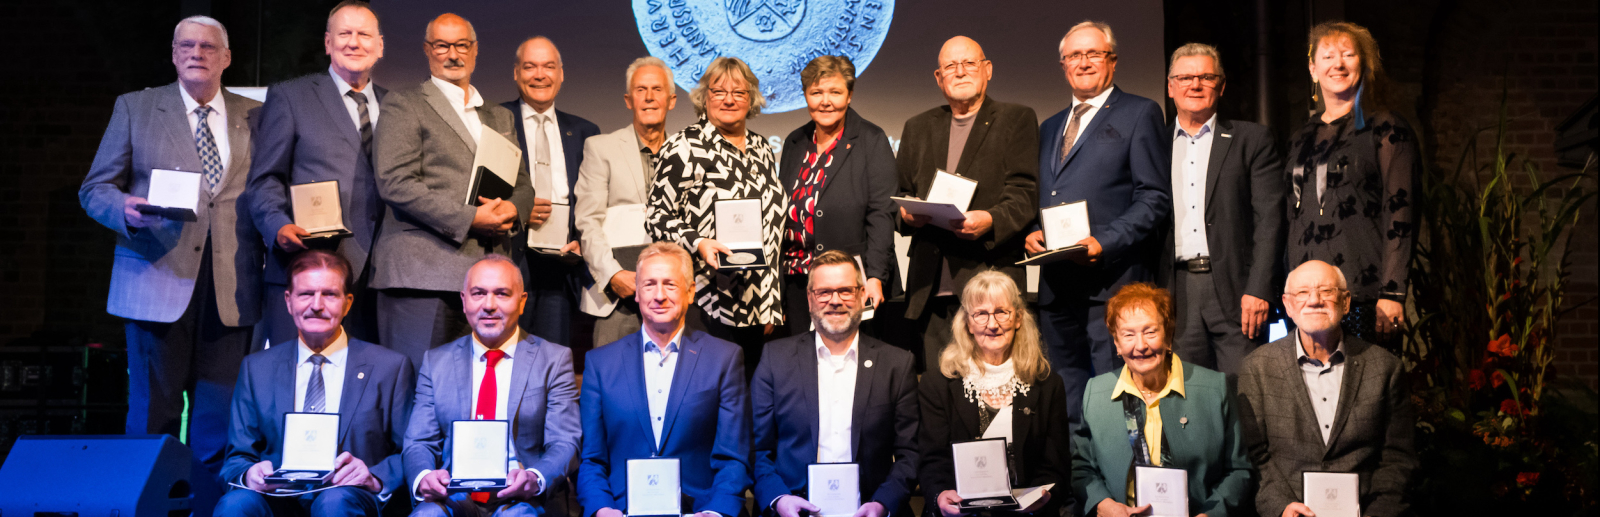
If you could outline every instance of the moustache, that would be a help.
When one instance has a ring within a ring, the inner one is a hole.
[[[463,59],[459,58],[448,58],[444,64],[445,67],[454,68],[464,67],[465,63]]]

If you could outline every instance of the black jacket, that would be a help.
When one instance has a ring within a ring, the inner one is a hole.
[[[878,126],[860,117],[854,109],[848,109],[840,142],[833,152],[833,159],[841,162],[827,179],[817,199],[814,230],[813,254],[834,249],[861,256],[867,277],[880,279],[888,287],[895,268],[893,234],[898,213],[890,198],[895,195],[896,169],[894,154],[884,131]],[[809,149],[816,122],[809,122],[787,135],[779,162],[779,178],[784,191],[792,193],[805,155]]]

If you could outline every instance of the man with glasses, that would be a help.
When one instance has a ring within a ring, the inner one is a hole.
[[[798,517],[805,512],[817,513],[822,510],[805,497],[808,480],[807,465],[815,463],[857,463],[862,504],[853,517],[884,517],[891,514],[912,516],[907,502],[916,483],[919,409],[913,354],[859,334],[863,300],[863,275],[852,255],[831,249],[814,257],[806,291],[813,331],[767,343],[752,380],[754,481],[755,502],[783,517]]]
[[[233,388],[260,310],[261,237],[236,205],[244,192],[251,158],[249,117],[261,104],[223,89],[220,78],[231,62],[228,35],[221,22],[201,15],[182,19],[174,29],[171,58],[179,79],[173,84],[120,95],[78,197],[88,216],[117,234],[106,311],[125,320],[129,376],[128,434],[169,434],[180,438],[187,397],[189,409],[187,444],[214,477],[222,466]],[[148,211],[152,187],[174,188],[153,181],[174,177],[190,178],[194,190],[176,193],[196,200],[192,215],[160,215]]]
[[[1168,169],[1169,151],[1161,108],[1154,101],[1124,92],[1113,85],[1117,61],[1116,41],[1109,25],[1085,20],[1070,29],[1058,45],[1060,63],[1071,90],[1070,107],[1046,120],[1038,130],[1040,182],[1037,201],[1042,208],[1086,200],[1091,235],[1077,243],[1085,246],[1088,253],[1041,267],[1038,297],[1041,330],[1050,362],[1065,381],[1069,417],[1075,424],[1081,417],[1082,393],[1090,377],[1115,369],[1121,362],[1106,326],[1105,303],[1126,283],[1151,280],[1158,244],[1154,234],[1170,212]],[[1043,233],[1036,228],[1025,238],[1028,253],[1045,252]]]
[[[1267,128],[1255,123],[1218,118],[1216,105],[1225,88],[1225,77],[1217,49],[1207,45],[1191,42],[1174,51],[1166,89],[1176,108],[1171,145],[1172,217],[1161,222],[1170,238],[1163,238],[1157,278],[1174,293],[1175,313],[1174,351],[1186,362],[1235,375],[1244,357],[1266,340],[1266,320],[1285,240],[1283,204],[1285,197],[1282,158]]]
[[[907,304],[905,316],[924,328],[922,350],[925,371],[938,372],[938,354],[951,339],[951,323],[959,304],[956,294],[961,292],[969,278],[991,268],[1007,274],[1019,285],[1025,285],[1025,270],[1015,264],[1023,258],[1023,235],[1036,216],[1038,171],[1034,157],[1038,151],[1037,117],[1031,108],[992,99],[985,93],[994,68],[977,42],[962,35],[947,40],[940,51],[934,77],[948,103],[907,120],[897,158],[900,196],[927,198],[938,170],[971,179],[979,184],[962,219],[932,224],[927,216],[913,216],[901,209],[900,232],[912,238],[906,284]]]
[[[1238,379],[1239,415],[1243,441],[1260,474],[1256,505],[1261,514],[1288,517],[1313,515],[1303,501],[1323,494],[1305,494],[1302,473],[1314,471],[1359,474],[1359,502],[1362,515],[1384,517],[1408,514],[1409,507],[1405,497],[1418,462],[1414,447],[1415,412],[1400,361],[1386,350],[1344,333],[1339,323],[1348,312],[1351,300],[1346,279],[1339,268],[1313,259],[1290,271],[1281,301],[1298,328],[1289,336],[1260,347],[1244,359]]]
[[[493,131],[508,140],[515,139],[515,115],[501,105],[486,104],[476,89],[469,84],[479,50],[477,36],[469,21],[447,12],[427,24],[423,49],[428,56],[431,78],[414,87],[390,93],[383,101],[373,145],[377,193],[388,206],[374,249],[371,287],[378,290],[378,323],[381,342],[421,365],[424,351],[469,332],[458,292],[460,280],[477,260],[490,252],[511,255],[513,246],[525,246],[511,238],[533,206],[534,192],[525,166],[519,168],[511,199],[467,199],[474,158],[481,138],[494,137],[484,133]]]

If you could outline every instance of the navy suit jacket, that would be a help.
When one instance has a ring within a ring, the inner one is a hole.
[[[401,446],[411,409],[414,375],[413,365],[403,355],[373,344],[349,337],[347,362],[339,406],[339,452],[347,451],[364,462],[383,485],[382,494],[391,494],[402,487],[409,487],[409,480],[404,475],[401,462]],[[247,356],[243,361],[232,401],[229,446],[221,473],[224,480],[235,482],[254,464],[264,460],[271,461],[275,467],[282,467],[283,414],[301,410],[295,404],[297,344],[273,347]]]
[[[572,207],[576,207],[576,186],[582,161],[585,140],[600,133],[598,126],[583,118],[555,109],[555,117],[562,144],[567,176],[568,196],[566,203]],[[520,99],[502,103],[502,106],[511,111],[515,123],[516,141],[523,151],[524,162],[530,175],[535,171],[531,161],[532,157],[525,131],[521,103]],[[569,233],[568,242],[579,240],[579,234],[575,224],[576,219],[575,215],[569,218]],[[535,197],[548,199],[548,193],[535,192]]]
[[[907,501],[916,482],[918,459],[917,436],[920,417],[913,354],[864,335],[859,340],[850,434],[852,461],[859,465],[859,488],[865,502],[878,502],[893,515],[911,515]],[[816,463],[820,420],[816,333],[809,332],[767,343],[751,384],[754,431],[754,491],[758,507],[764,508],[781,495],[807,495],[807,466]]]
[[[523,332],[524,339],[515,345],[507,408],[511,428],[517,459],[525,469],[535,469],[546,478],[546,495],[559,488],[571,470],[578,450],[579,432],[574,379],[570,349]],[[405,437],[404,464],[408,484],[424,470],[452,468],[450,430],[452,421],[471,419],[474,405],[472,363],[475,353],[471,334],[426,352],[417,380],[414,407]]]
[[[686,327],[679,341],[679,351],[664,418],[661,439],[658,446],[651,427],[644,375],[644,343],[641,331],[587,353],[580,405],[583,417],[583,453],[577,481],[578,498],[586,517],[605,507],[627,511],[627,460],[657,456],[680,459],[682,492],[686,498],[684,513],[715,511],[729,517],[743,513],[744,491],[750,487],[750,407],[744,375],[743,352],[738,346]]]
[[[1053,304],[1059,296],[1064,303],[1104,302],[1128,282],[1151,280],[1159,245],[1153,237],[1158,227],[1171,217],[1170,172],[1171,141],[1158,103],[1114,88],[1104,105],[1081,131],[1065,161],[1060,158],[1063,136],[1071,111],[1065,109],[1045,121],[1040,128],[1039,207],[1045,208],[1086,199],[1092,234],[1104,249],[1099,264],[1085,266],[1062,261],[1041,267],[1039,304]]]
[[[336,242],[337,252],[352,264],[352,278],[360,278],[371,252],[377,224],[383,215],[383,204],[377,193],[371,158],[362,152],[359,128],[349,115],[335,80],[326,70],[273,85],[261,109],[259,126],[253,134],[252,146],[254,150],[248,185],[250,213],[256,227],[271,253],[266,265],[266,282],[287,284],[286,269],[290,256],[275,245],[275,238],[280,228],[293,222],[290,185],[333,180],[338,180],[345,227],[353,234]],[[369,106],[376,106],[388,91],[374,84],[367,92]]]

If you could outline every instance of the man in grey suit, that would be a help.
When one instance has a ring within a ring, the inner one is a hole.
[[[377,194],[389,206],[373,250],[371,285],[378,293],[380,342],[420,364],[424,351],[468,332],[456,288],[473,262],[489,253],[510,254],[514,229],[524,223],[534,199],[526,167],[520,167],[511,200],[477,198],[477,206],[466,202],[479,140],[494,137],[493,132],[511,142],[515,133],[513,113],[501,106],[487,103],[469,83],[478,52],[476,32],[464,18],[446,12],[429,23],[424,44],[432,77],[413,88],[389,93],[381,104],[382,115],[373,142]]]
[[[267,262],[263,321],[270,343],[279,344],[295,340],[295,323],[280,301],[288,281],[284,270],[291,255],[308,247],[334,250],[354,267],[352,282],[356,305],[344,320],[344,327],[357,339],[377,343],[375,295],[367,290],[368,261],[382,207],[374,185],[371,148],[374,122],[380,117],[379,104],[388,91],[371,82],[372,67],[383,56],[383,40],[376,15],[363,0],[344,0],[331,11],[326,24],[325,51],[331,58],[330,70],[275,84],[269,89],[253,139],[253,158],[249,178],[250,212],[270,252]],[[337,180],[344,225],[352,234],[331,239],[306,239],[311,235],[293,220],[289,185]]]
[[[667,113],[675,107],[676,92],[670,68],[659,58],[645,57],[635,60],[627,69],[624,103],[632,113],[632,124],[613,132],[592,137],[585,142],[576,190],[574,217],[581,239],[581,250],[593,281],[581,292],[579,309],[597,318],[593,334],[595,348],[637,332],[641,324],[638,304],[634,299],[634,264],[624,264],[616,257],[604,231],[608,208],[621,205],[644,204],[653,181],[656,155],[664,142]]]
[[[1409,505],[1405,498],[1418,462],[1414,447],[1415,410],[1410,400],[1400,361],[1387,351],[1341,331],[1340,322],[1350,308],[1350,294],[1342,271],[1322,261],[1307,261],[1289,274],[1282,300],[1298,329],[1290,336],[1258,348],[1245,359],[1239,375],[1239,414],[1243,439],[1261,476],[1256,501],[1260,515],[1307,516],[1313,513],[1304,503],[1303,473],[1310,471],[1358,473],[1361,514],[1373,517],[1388,517],[1408,514]]]
[[[570,349],[521,331],[516,324],[527,300],[520,269],[508,258],[491,253],[478,261],[467,273],[460,295],[473,333],[427,352],[418,375],[414,407],[402,452],[405,470],[419,504],[412,516],[431,517],[472,517],[492,514],[499,517],[529,517],[545,514],[547,508],[563,516],[564,481],[576,466],[580,426],[575,379]],[[458,420],[510,420],[513,435],[508,454],[510,469],[505,490],[452,495],[445,492],[451,480],[451,422]]]
[[[126,431],[130,434],[180,434],[186,393],[191,399],[188,446],[214,475],[220,467],[227,438],[229,407],[239,367],[260,312],[259,276],[262,265],[263,246],[239,199],[245,188],[250,161],[250,112],[261,104],[221,89],[221,75],[232,59],[224,26],[210,17],[196,16],[180,21],[174,31],[171,56],[179,77],[177,83],[125,94],[117,99],[109,125],[78,195],[87,215],[117,234],[107,312],[127,320],[126,328],[130,381]],[[139,212],[151,190],[152,169],[180,170],[201,175],[194,220],[171,219]]]

